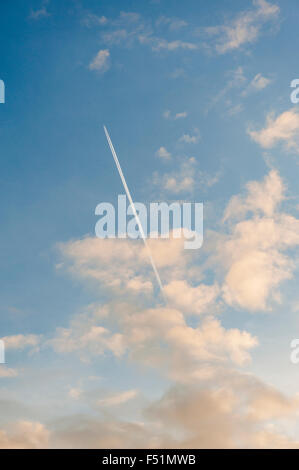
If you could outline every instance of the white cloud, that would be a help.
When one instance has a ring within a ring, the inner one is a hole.
[[[103,37],[104,41],[109,45],[112,45],[123,44],[134,39],[135,33],[129,33],[126,29],[122,28],[123,29],[118,29],[105,33]]]
[[[250,360],[249,351],[257,345],[257,340],[247,332],[236,329],[224,329],[219,321],[211,316],[205,317],[198,326],[192,327],[187,324],[183,313],[176,309],[168,307],[160,307],[132,312],[122,312],[120,323],[127,345],[130,356],[136,361],[153,366],[164,368],[168,364],[167,373],[171,376],[175,375],[177,380],[187,380],[189,374],[195,374],[205,362],[220,364],[232,362],[239,365],[243,365]]]
[[[110,67],[110,53],[108,49],[102,49],[104,50],[100,50],[89,65],[89,69],[91,70],[95,70],[100,72],[104,72],[108,70]]]
[[[100,325],[102,319],[97,317],[97,312],[76,315],[71,322],[69,328],[64,328],[58,327],[56,331],[56,335],[48,341],[48,345],[52,346],[57,353],[64,353],[78,352],[80,358],[84,361],[88,360],[90,356],[99,356],[103,355],[107,352],[111,352],[117,357],[123,356],[125,349],[123,335],[117,333],[113,334],[106,328]]]
[[[169,279],[164,289],[172,307],[164,308],[140,308],[134,303],[128,303],[128,289],[124,290],[126,302],[109,304],[99,308],[94,308],[74,317],[68,328],[58,328],[55,337],[48,342],[57,352],[66,353],[77,351],[82,359],[111,352],[120,357],[126,353],[135,360],[148,364],[156,364],[156,359],[163,366],[168,360],[170,348],[173,364],[169,373],[179,375],[178,363],[182,365],[183,376],[195,373],[202,361],[231,361],[238,364],[243,364],[250,359],[248,351],[256,345],[258,341],[248,333],[237,329],[227,330],[216,320],[211,315],[195,328],[188,325],[185,320],[185,314],[202,314],[212,309],[217,310],[215,303],[219,290],[217,286],[208,286],[196,283],[198,273],[193,264],[194,256],[184,252],[182,239],[173,239],[166,240],[148,240],[154,258],[163,279]],[[85,239],[71,242],[62,246],[63,253],[74,263],[74,272],[84,278],[87,274],[102,282],[104,286],[111,282],[122,283],[130,276],[134,278],[137,274],[149,280],[151,275],[147,261],[147,254],[142,246],[136,251],[136,242],[123,240],[101,240]],[[188,285],[188,276],[192,278],[193,285]],[[146,262],[147,270],[143,271],[142,265]],[[122,295],[122,291],[117,290],[117,296]],[[162,343],[167,344],[167,348],[161,347]],[[116,267],[114,260],[119,260]]]
[[[180,137],[179,141],[182,142],[190,144],[190,143],[195,144],[199,141],[201,137],[199,132],[198,129],[195,129],[195,133],[192,135],[188,134],[184,134]]]
[[[5,349],[10,350],[8,349],[17,350],[22,350],[26,348],[30,347],[36,350],[37,349],[39,345],[41,340],[41,336],[36,335],[32,334],[26,335],[18,334],[20,335],[14,335],[3,337],[0,339],[3,340],[5,345]]]
[[[259,131],[252,130],[248,130],[250,137],[262,147],[268,149],[273,147],[277,144],[280,143],[284,144],[286,150],[291,151],[299,152],[299,113],[296,109],[292,108],[289,110],[284,112],[276,117],[271,112],[267,117],[266,126]]]
[[[278,6],[268,2],[265,0],[254,0],[253,4],[255,8],[242,12],[233,20],[229,23],[225,25],[216,26],[205,28],[202,31],[207,35],[215,38],[214,47],[217,52],[221,54],[237,49],[244,45],[252,43],[256,41],[260,35],[263,27],[267,22],[276,18],[280,10]]]
[[[163,146],[159,148],[156,153],[157,156],[163,159],[170,160],[171,158],[171,153],[167,151],[167,149]]]
[[[86,15],[82,21],[83,24],[88,27],[97,26],[99,25],[102,26],[106,24],[107,24],[108,20],[105,16],[98,16],[90,13]]]
[[[267,87],[271,82],[271,79],[268,78],[261,75],[263,74],[259,73],[255,75],[255,76],[244,90],[242,93],[242,96],[246,96],[251,93],[260,91]]]
[[[168,192],[174,194],[179,194],[185,192],[192,193],[196,187],[203,189],[205,189],[212,186],[218,182],[220,176],[220,172],[214,175],[210,175],[200,170],[198,161],[193,156],[188,158],[181,158],[176,160],[178,167],[169,172],[163,174],[155,172],[151,181],[154,185],[160,187],[160,191]]]
[[[221,89],[221,90],[212,97],[210,105],[209,104],[208,109],[215,106],[217,103],[221,102],[221,106],[225,106],[228,110],[228,114],[232,115],[236,114],[241,111],[242,107],[241,103],[233,104],[231,98],[227,97],[228,93],[236,89],[243,87],[247,80],[245,76],[243,67],[239,66],[237,68],[229,71],[227,75],[228,75],[228,79],[225,85]]]
[[[83,392],[82,391],[81,389],[77,388],[71,388],[68,393],[68,396],[76,400],[77,400],[81,397]]]
[[[152,280],[149,274],[148,257],[142,246],[137,249],[136,244],[141,240],[137,240],[121,239],[102,239],[90,237],[73,241],[58,246],[64,258],[64,263],[59,267],[68,269],[73,276],[78,277],[91,283],[98,289],[100,287],[110,290],[119,295],[124,292],[128,295],[134,296],[139,294],[146,295],[152,293]],[[103,266],[107,267],[103,271]]]
[[[236,196],[232,198],[227,207],[223,219],[230,221],[237,219],[237,223],[231,225],[229,234],[221,236],[218,241],[218,260],[224,265],[226,273],[222,289],[225,302],[230,305],[252,311],[262,311],[271,309],[271,303],[280,301],[279,285],[284,281],[292,278],[295,266],[292,258],[285,253],[288,249],[293,249],[299,245],[299,220],[289,215],[279,211],[279,205],[284,199],[284,185],[277,171],[271,170],[262,182],[252,182],[247,185],[247,194],[243,196]],[[250,218],[245,217],[250,213]]]
[[[187,112],[183,112],[179,113],[176,113],[174,117],[175,121],[177,119],[186,118],[187,116]]]
[[[169,51],[173,51],[179,49],[191,50],[195,50],[199,47],[196,44],[179,40],[168,41],[164,39],[160,39],[157,38],[153,39],[153,44],[152,49],[155,51],[159,51],[164,49]]]
[[[154,175],[153,181],[155,185],[161,186],[168,191],[177,194],[184,192],[193,192],[196,180],[196,161],[194,157],[181,160],[178,169],[163,175],[156,173]]]
[[[175,31],[183,28],[189,25],[188,24],[185,20],[184,20],[176,18],[171,18],[163,16],[156,21],[157,26],[164,25],[168,25],[168,26],[171,31]]]
[[[244,195],[233,196],[226,207],[223,220],[225,221],[230,219],[244,217],[249,212],[255,214],[264,215],[268,217],[272,217],[279,206],[279,205],[284,199],[285,186],[280,176],[276,170],[271,170],[262,182],[252,181],[246,184],[246,194]]]
[[[271,82],[270,78],[265,77],[260,73],[256,74],[253,79],[249,82],[244,72],[244,67],[238,66],[237,68],[228,72],[228,80],[218,93],[214,94],[207,109],[208,110],[216,105],[216,104],[221,103],[221,107],[227,110],[224,117],[236,115],[244,109],[244,105],[240,100],[252,93],[260,91],[268,86]]]
[[[250,84],[251,87],[255,89],[259,90],[263,89],[269,85],[271,81],[269,78],[263,77],[261,73],[258,73],[254,78]]]
[[[165,285],[164,289],[169,302],[174,307],[181,310],[187,314],[192,313],[197,315],[217,310],[216,300],[220,292],[218,285],[210,285],[200,284],[196,286],[192,286],[184,280],[172,280],[171,282]]]
[[[165,110],[167,111],[164,111],[163,116],[166,119],[172,119],[174,120],[186,118],[188,114],[186,111],[175,113],[173,116],[169,110]]]
[[[124,22],[134,23],[139,22],[139,21],[141,17],[139,13],[133,12],[127,12],[121,11],[120,14],[120,21],[126,21]]]
[[[286,397],[275,390],[260,383],[252,376],[232,373],[231,367],[244,365],[251,359],[251,352],[258,344],[258,338],[244,329],[224,327],[216,315],[227,305],[252,311],[266,310],[272,301],[279,300],[278,287],[283,280],[292,277],[294,264],[285,251],[299,244],[299,220],[280,211],[280,204],[284,201],[286,188],[277,171],[271,170],[264,180],[248,182],[245,192],[231,199],[224,213],[225,233],[217,235],[215,244],[211,238],[212,250],[217,252],[215,261],[221,269],[221,280],[210,285],[203,280],[205,269],[211,270],[211,262],[205,267],[196,265],[194,253],[184,253],[182,240],[148,240],[163,280],[168,303],[166,307],[159,305],[149,308],[147,299],[130,302],[130,281],[138,278],[141,283],[151,282],[151,274],[144,249],[133,240],[97,240],[86,238],[59,245],[68,265],[79,278],[97,281],[97,286],[115,289],[113,301],[100,306],[95,305],[72,318],[67,328],[59,328],[49,343],[58,353],[77,352],[83,361],[99,355],[112,354],[123,360],[127,359],[155,368],[176,382],[172,392],[167,393],[147,410],[145,422],[141,425],[115,422],[86,422],[80,418],[81,430],[97,435],[105,427],[105,439],[97,440],[97,445],[116,447],[132,442],[136,432],[141,447],[147,441],[158,447],[239,446],[244,443],[253,446],[281,445],[292,446],[297,444],[280,432],[267,429],[268,420],[290,419],[293,413],[298,413],[298,399]],[[135,399],[137,391],[133,389],[114,393],[98,400],[97,405],[113,414],[114,407]],[[61,432],[61,427],[54,439],[59,442],[85,443],[85,437],[80,436],[78,423]],[[197,412],[201,417],[201,426],[198,426]],[[122,436],[120,429],[126,429],[126,437]],[[206,432],[201,432],[204,421]]]
[[[183,312],[173,307],[140,308],[126,303],[115,303],[102,306],[99,310],[75,316],[67,329],[57,328],[56,336],[47,343],[58,353],[70,353],[77,352],[82,361],[86,361],[93,357],[112,352],[118,358],[125,354],[135,361],[164,369],[168,363],[167,372],[170,376],[175,375],[176,380],[184,380],[196,373],[206,361],[217,364],[232,363],[242,365],[250,360],[249,351],[257,345],[257,339],[247,332],[236,329],[225,329],[218,320],[211,316],[204,317],[201,323],[195,327],[190,326],[186,323]],[[212,287],[204,286],[190,293],[196,303],[191,309],[192,314],[196,308],[196,315],[212,306],[216,295]],[[184,307],[190,308],[190,298],[187,293],[184,299],[179,303]],[[110,404],[116,404],[128,396],[113,397]],[[104,324],[111,325],[119,332],[112,334]],[[210,296],[208,300],[202,295],[204,291]],[[174,297],[173,304],[177,303],[178,299]],[[170,285],[169,294],[174,285]],[[168,361],[171,356],[171,365]]]

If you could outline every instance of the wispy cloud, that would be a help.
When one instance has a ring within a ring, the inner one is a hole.
[[[138,390],[134,389],[133,390],[129,390],[115,394],[113,394],[97,401],[97,405],[101,407],[107,407],[118,406],[124,404],[133,399],[138,395]]]
[[[163,117],[166,119],[172,119],[174,120],[186,118],[188,114],[186,111],[182,112],[177,112],[179,113],[172,114],[171,111],[167,110],[163,112]]]
[[[245,89],[242,94],[243,96],[247,96],[248,94],[262,90],[268,86],[271,82],[271,79],[263,76],[261,73],[257,73],[252,80]]]
[[[180,40],[177,40],[169,41],[165,39],[153,38],[152,41],[152,49],[155,51],[166,50],[170,51],[174,51],[178,49],[192,50],[196,50],[198,47],[197,45],[193,43]]]
[[[250,84],[250,86],[254,89],[259,90],[263,89],[269,85],[271,81],[270,79],[263,76],[262,75],[261,73],[260,73],[256,75]]]
[[[192,50],[197,50],[198,45],[191,41],[186,41],[179,38],[170,38],[160,37],[161,30],[161,26],[167,26],[167,29],[173,32],[177,31],[188,24],[184,20],[164,18],[164,17],[155,22],[148,19],[144,18],[139,14],[134,12],[121,12],[119,17],[109,22],[110,29],[104,33],[102,37],[104,42],[109,45],[118,45],[126,47],[130,47],[135,43],[148,46],[154,51],[158,52],[161,51]]]
[[[158,26],[163,25],[167,25],[171,31],[176,31],[187,26],[188,26],[188,22],[184,20],[177,18],[172,18],[164,16],[162,16],[156,21],[156,25]]]
[[[138,13],[134,12],[126,12],[122,11],[121,13],[120,11],[120,18],[121,22],[122,20],[126,21],[130,23],[136,23],[140,21],[141,17],[142,16]]]
[[[38,20],[42,18],[44,18],[50,16],[50,14],[47,10],[47,5],[49,4],[49,0],[44,0],[40,9],[35,10],[31,10],[29,17],[34,20]]]
[[[214,39],[211,45],[217,53],[222,54],[238,49],[248,44],[255,42],[261,34],[263,26],[268,22],[277,18],[280,10],[277,5],[270,3],[265,0],[254,0],[253,3],[254,8],[242,12],[233,20],[229,23],[222,25],[203,28],[199,30],[199,33]]]
[[[244,107],[242,102],[250,93],[259,92],[265,88],[271,83],[271,79],[263,76],[261,73],[257,73],[251,81],[248,79],[242,66],[238,66],[236,69],[232,70],[227,73],[227,81],[220,91],[213,96],[210,103],[207,108],[207,111],[216,105],[221,102],[221,106],[226,110],[227,114],[231,116],[239,113]]]
[[[108,23],[108,19],[104,16],[98,16],[94,14],[90,13],[89,12],[82,20],[82,24],[88,27],[99,26],[99,25],[102,26]]]

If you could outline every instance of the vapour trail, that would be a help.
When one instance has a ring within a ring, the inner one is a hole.
[[[123,185],[133,211],[133,213],[137,222],[139,230],[145,246],[147,250],[150,261],[158,283],[162,294],[165,301],[166,299],[163,287],[160,276],[157,269],[152,255],[148,244],[146,238],[140,219],[137,212],[133,201],[128,187],[120,165],[117,155],[114,148],[108,132],[104,125],[104,131],[111,151]]]

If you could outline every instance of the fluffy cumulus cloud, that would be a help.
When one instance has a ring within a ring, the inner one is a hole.
[[[220,290],[217,284],[213,285],[206,285],[202,283],[196,286],[189,285],[186,280],[180,279],[182,280],[173,280],[165,286],[165,291],[169,301],[173,305],[187,313],[191,312],[198,315],[204,312],[209,312],[211,308],[216,311],[217,306],[216,301]]]
[[[247,183],[246,188],[246,194],[232,197],[227,206],[225,211],[223,220],[226,221],[230,219],[237,219],[246,216],[247,213],[263,215],[270,217],[273,216],[279,205],[284,200],[285,186],[280,176],[277,171],[271,170],[262,182],[254,181]]]
[[[207,317],[196,327],[192,327],[187,324],[182,312],[173,308],[163,308],[149,309],[125,316],[121,322],[126,337],[130,339],[128,345],[130,356],[139,361],[144,360],[147,364],[155,365],[156,361],[169,367],[171,376],[176,376],[179,380],[180,368],[182,373],[182,380],[186,380],[189,370],[192,375],[200,374],[203,364],[207,362],[223,363],[227,361],[239,364],[243,364],[251,358],[247,352],[257,344],[256,338],[252,337],[249,333],[240,331],[238,329],[226,330],[221,326],[220,321],[212,317]],[[166,344],[171,354],[165,351]]]
[[[56,351],[64,353],[77,351],[81,357],[108,354],[113,354],[149,365],[168,369],[170,375],[178,380],[186,380],[187,376],[196,376],[201,374],[207,363],[229,363],[241,365],[250,360],[250,350],[257,345],[257,339],[247,332],[236,328],[226,330],[215,316],[218,312],[217,298],[220,293],[220,287],[216,284],[206,284],[200,280],[202,275],[196,267],[192,254],[183,248],[183,238],[149,240],[151,250],[162,278],[169,280],[165,284],[165,293],[168,305],[152,307],[140,305],[140,301],[128,302],[128,294],[136,298],[144,289],[146,278],[151,279],[146,250],[135,241],[111,239],[105,240],[87,238],[80,241],[70,242],[60,246],[63,256],[67,258],[67,267],[78,276],[111,287],[120,300],[125,294],[126,301],[115,300],[99,307],[93,307],[75,317],[67,328],[57,330],[56,336],[49,342]],[[190,326],[185,318],[189,315],[203,318],[194,326]],[[138,290],[128,288],[138,276]],[[189,284],[192,276],[193,283]]]
[[[189,377],[200,376],[207,363],[212,364],[220,364],[231,363],[242,365],[250,360],[249,351],[257,345],[257,339],[245,331],[223,328],[219,320],[210,315],[205,317],[196,327],[188,326],[183,312],[173,307],[142,308],[126,303],[117,303],[113,302],[78,315],[72,320],[68,328],[62,329],[58,327],[56,335],[47,343],[59,353],[78,353],[80,358],[85,361],[102,354],[112,354],[118,357],[129,358],[135,362],[169,370],[169,376],[184,381]]]
[[[254,130],[250,129],[248,130],[250,137],[262,147],[262,148],[269,149],[280,143],[283,144],[287,151],[299,152],[299,114],[297,109],[293,108],[287,111],[286,111],[275,117],[273,113],[268,115],[265,127],[259,130]]]
[[[280,300],[280,294],[278,288],[282,281],[292,278],[295,267],[292,257],[288,255],[288,250],[297,248],[299,241],[299,220],[294,217],[279,210],[279,204],[284,200],[284,185],[277,171],[271,170],[262,182],[252,182],[248,184],[246,194],[232,198],[225,211],[224,220],[228,222],[229,228],[229,233],[220,237],[218,241],[218,260],[224,265],[225,277],[223,285],[223,293],[225,301],[229,304],[252,311],[266,310],[271,307],[271,302]],[[231,224],[229,223],[232,219],[236,220]]]
[[[204,268],[199,267],[194,257],[183,248],[183,240],[174,238],[167,240],[149,240],[152,253],[165,284],[164,289],[169,305],[151,308],[125,303],[108,304],[100,309],[76,316],[67,329],[58,329],[56,337],[52,339],[52,344],[57,351],[88,351],[92,354],[104,354],[108,352],[121,356],[127,356],[150,363],[158,361],[167,363],[161,344],[166,343],[178,370],[189,371],[191,375],[200,373],[203,362],[228,361],[237,364],[243,364],[250,359],[249,351],[257,345],[257,340],[247,332],[236,329],[226,330],[215,316],[227,305],[252,311],[270,310],[273,302],[280,302],[280,287],[283,281],[292,278],[295,266],[289,252],[299,245],[299,221],[294,217],[281,211],[281,205],[285,198],[285,185],[276,170],[271,170],[262,181],[248,182],[245,192],[232,198],[225,209],[222,229],[211,237],[213,253],[208,259],[206,266],[210,267],[216,263],[221,275],[216,283],[204,283]],[[147,293],[150,298],[155,287],[145,248],[136,241],[115,239],[105,240],[86,238],[60,245],[60,249],[65,259],[65,266],[78,277],[105,286],[113,291],[117,296],[130,295],[134,298]],[[186,320],[187,315],[202,317],[196,326],[190,326]],[[175,368],[168,364],[172,375]]]
[[[59,266],[61,268],[67,268],[74,276],[91,281],[98,286],[102,286],[118,293],[124,292],[133,293],[140,291],[145,293],[151,292],[153,288],[151,278],[147,275],[149,268],[148,259],[141,240],[131,243],[131,240],[119,239],[100,239],[92,237],[88,237],[81,240],[71,241],[65,244],[60,244],[59,248],[64,258],[64,263]]]
[[[156,286],[147,250],[141,239],[134,240],[130,239],[111,238],[101,239],[93,237],[86,237],[81,239],[59,244],[58,251],[62,257],[62,262],[57,265],[58,269],[67,271],[76,278],[89,284],[99,290],[112,293],[119,298],[137,296],[141,294],[143,298],[152,295]],[[169,238],[147,238],[154,259],[163,279],[171,280],[192,277],[194,282],[198,279],[200,269],[196,265],[196,259],[189,250],[184,249],[184,238],[179,230],[170,231]],[[187,236],[191,238],[192,232],[188,232]]]

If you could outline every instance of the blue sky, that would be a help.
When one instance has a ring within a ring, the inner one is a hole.
[[[299,10],[295,0],[277,1],[192,1],[40,1],[18,2],[2,2],[0,20],[0,77],[6,84],[6,103],[0,105],[1,188],[1,255],[0,336],[7,342],[6,363],[0,370],[0,407],[5,411],[0,421],[0,446],[131,447],[137,440],[141,448],[146,441],[158,446],[236,447],[236,435],[244,432],[242,446],[298,446],[297,423],[289,416],[298,413],[297,398],[298,372],[290,360],[290,341],[298,335],[298,218],[298,182],[299,124],[298,105],[290,103],[291,81],[298,76],[296,57]],[[186,200],[204,202],[204,248],[190,254],[174,243],[152,245],[169,300],[168,307],[162,307],[152,274],[144,260],[141,243],[95,239],[95,207],[102,201],[115,203],[123,190],[103,132],[104,123],[109,130],[134,199],[146,203],[159,200]],[[220,412],[213,424],[207,415],[200,424],[208,428],[212,439],[206,442],[190,422],[176,422],[171,431],[172,403],[179,410],[181,395],[197,414],[205,400]],[[248,414],[237,404],[225,377],[231,377],[247,404]],[[230,436],[214,437],[224,419],[234,428]],[[191,441],[179,440],[178,435],[186,435],[195,434]],[[245,432],[250,420],[255,430],[250,435]],[[126,439],[121,438],[121,429],[131,429]],[[270,411],[262,414],[264,399]],[[89,438],[79,435],[81,427]]]

